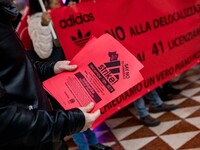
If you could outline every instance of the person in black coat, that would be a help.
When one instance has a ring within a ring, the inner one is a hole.
[[[97,119],[100,114],[99,110],[93,113],[89,113],[95,104],[91,103],[88,106],[65,111],[60,109],[53,111],[49,100],[38,76],[37,71],[43,76],[58,73],[64,71],[71,71],[77,68],[73,65],[68,65],[67,61],[62,61],[47,63],[37,61],[32,63],[26,54],[23,45],[13,27],[11,22],[17,17],[18,11],[14,5],[13,5],[11,0],[0,0],[0,124],[0,149],[4,150],[8,150],[12,149],[17,150],[38,150],[36,149],[44,150],[65,149],[67,148],[63,139],[66,135],[70,135],[76,132],[84,131],[90,127],[93,122]]]

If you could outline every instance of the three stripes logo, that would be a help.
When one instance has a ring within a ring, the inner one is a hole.
[[[110,58],[110,62],[104,63],[107,69],[109,69],[110,72],[115,76],[117,80],[119,80],[120,66],[119,68],[120,64],[120,61],[118,59],[118,54],[115,52],[109,52],[108,55]]]
[[[89,41],[91,34],[91,32],[89,31],[83,36],[80,30],[78,28],[78,37],[71,36],[71,38],[75,45],[81,48]]]

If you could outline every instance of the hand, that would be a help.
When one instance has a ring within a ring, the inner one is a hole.
[[[54,66],[54,73],[56,74],[66,71],[74,71],[77,67],[77,65],[69,65],[70,61],[64,60],[65,61],[60,61],[56,62],[56,64]]]
[[[41,22],[42,26],[48,26],[51,20],[51,16],[50,16],[49,12],[43,12],[42,16],[41,17]]]
[[[100,111],[99,109],[93,113],[90,113],[91,111],[94,107],[94,103],[91,103],[87,105],[87,106],[79,108],[84,114],[85,118],[85,124],[82,130],[81,131],[81,132],[85,131],[89,128],[90,128],[93,123],[100,115]]]
[[[69,1],[68,6],[73,7],[76,3],[77,2],[73,1],[70,0],[70,3]]]

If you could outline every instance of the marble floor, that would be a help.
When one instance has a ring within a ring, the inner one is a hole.
[[[130,105],[120,111],[108,119],[95,129],[95,132],[100,142],[106,145],[112,146],[113,150],[196,150],[200,150],[200,67],[196,65],[181,75],[178,83],[174,84],[174,87],[182,89],[181,93],[173,96],[172,100],[165,102],[172,104],[176,104],[178,108],[174,111],[161,113],[151,114],[154,117],[160,120],[161,124],[156,127],[147,127],[141,124],[137,117],[135,113],[134,106]],[[77,150],[76,146],[73,142],[71,138],[69,138],[68,143],[70,150]]]

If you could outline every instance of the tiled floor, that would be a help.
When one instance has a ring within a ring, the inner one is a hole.
[[[176,104],[178,108],[171,112],[159,113],[155,114],[151,114],[153,117],[158,118],[161,122],[160,126],[154,127],[147,127],[141,124],[137,117],[136,117],[133,105],[128,106],[113,116],[108,119],[98,127],[94,130],[100,142],[106,145],[112,146],[113,150],[172,150],[176,149],[179,150],[200,150],[200,66],[196,66],[181,75],[179,83],[174,85],[174,86],[183,90],[180,94],[174,96],[172,100],[165,102]],[[76,150],[77,148],[71,139],[69,139],[68,144],[71,150]]]

